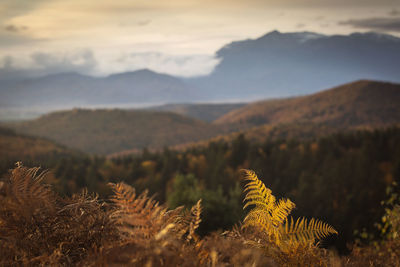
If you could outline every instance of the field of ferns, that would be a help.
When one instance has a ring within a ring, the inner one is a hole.
[[[398,204],[399,196],[394,193],[389,201],[391,205],[386,211],[381,229],[386,239],[365,245],[355,245],[350,255],[340,256],[333,250],[321,248],[319,244],[325,237],[340,235],[333,226],[314,218],[292,218],[290,214],[295,205],[290,199],[276,199],[269,188],[250,170],[242,170],[242,176],[245,184],[243,206],[247,214],[243,221],[239,222],[229,231],[212,233],[201,237],[196,231],[202,221],[202,207],[201,198],[190,210],[183,207],[172,209],[160,204],[146,193],[136,194],[135,189],[123,183],[109,184],[114,193],[109,199],[101,199],[84,191],[69,197],[61,197],[42,181],[48,173],[37,168],[27,168],[20,164],[0,183],[0,266],[400,266],[400,208]]]

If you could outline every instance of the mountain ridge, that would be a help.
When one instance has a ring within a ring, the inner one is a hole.
[[[19,133],[27,134],[47,138],[63,145],[89,153],[106,155],[128,149],[159,148],[175,144],[207,139],[221,132],[225,131],[223,127],[206,123],[202,121],[169,112],[163,112],[140,110],[102,109],[91,110],[89,109],[72,109],[74,110],[60,111],[44,115],[37,119],[29,121],[12,123],[7,124]]]
[[[355,33],[348,35],[322,35],[310,32],[296,33],[282,33],[275,31],[258,38],[232,42],[219,49],[216,54],[220,62],[209,76],[196,78],[190,81],[210,93],[215,92],[221,97],[228,95],[234,98],[245,98],[250,96],[254,98],[269,98],[284,97],[314,93],[324,88],[328,88],[359,79],[381,80],[393,82],[400,82],[400,38],[393,36],[370,32],[366,33]]]
[[[254,126],[259,126],[265,124],[287,123],[303,121],[309,121],[315,123],[350,125],[360,125],[364,123],[379,123],[379,121],[390,120],[385,122],[385,124],[390,123],[400,122],[400,84],[381,82],[366,80],[361,80],[321,91],[317,93],[305,96],[282,99],[261,101],[247,105],[224,115],[215,121],[216,124],[244,124]]]
[[[157,73],[149,70],[137,70],[139,71],[121,73],[103,77],[94,77],[73,72],[53,74],[42,77],[30,79],[26,79],[9,84],[7,88],[2,88],[0,91],[1,106],[3,107],[49,106],[60,106],[64,108],[71,108],[79,106],[102,104],[123,104],[130,103],[135,104],[189,101],[196,97],[196,90],[180,79],[169,75]]]
[[[214,55],[220,60],[210,75],[187,78],[158,73],[148,69],[113,74],[103,77],[94,77],[71,72],[48,75],[44,77],[6,81],[0,81],[0,117],[8,113],[3,110],[35,108],[38,113],[41,108],[42,113],[59,109],[100,106],[130,106],[171,104],[172,103],[225,102],[229,100],[240,102],[265,98],[286,97],[313,93],[323,89],[360,79],[364,79],[400,82],[400,38],[390,35],[371,32],[346,35],[327,35],[311,32],[299,32],[285,33],[274,31],[257,38],[235,41],[221,47]]]
[[[381,128],[400,124],[400,84],[362,80],[329,89],[310,95],[281,99],[261,101],[236,108],[211,123],[170,112],[165,112],[151,110],[91,109],[77,109],[50,113],[34,120],[7,124],[19,133],[33,135],[47,138],[69,147],[90,153],[105,155],[130,154],[123,152],[138,151],[144,148],[159,150],[165,147],[181,148],[201,143],[206,144],[213,140],[234,138],[239,134],[244,134],[252,140],[261,141],[266,138],[305,138],[321,136],[334,133],[340,131]],[[171,108],[183,108],[179,105]],[[187,115],[188,111],[182,111]]]

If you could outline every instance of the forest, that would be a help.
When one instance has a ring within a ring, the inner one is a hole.
[[[244,189],[243,209],[247,209],[247,214],[243,220],[228,230],[199,235],[197,231],[202,222],[203,207],[201,198],[189,209],[182,206],[171,208],[158,202],[145,191],[140,194],[132,187],[124,183],[109,183],[112,194],[105,200],[84,190],[71,196],[61,196],[52,190],[50,185],[43,183],[49,177],[49,172],[38,167],[28,168],[18,162],[15,168],[9,172],[9,177],[0,183],[0,200],[2,204],[0,208],[0,265],[5,266],[21,265],[26,266],[159,266],[367,266],[398,266],[399,262],[400,196],[391,190],[390,198],[384,202],[386,208],[380,225],[381,240],[373,243],[366,247],[354,246],[351,254],[339,256],[332,250],[327,250],[321,247],[318,241],[328,236],[340,234],[334,227],[318,219],[301,217],[294,219],[290,215],[296,204],[287,198],[277,199],[252,170],[241,169],[242,181],[246,182]]]
[[[28,155],[16,158],[12,153],[2,155],[1,172],[6,178],[9,169],[13,168],[16,161],[22,161],[24,165],[29,167],[40,166],[51,171],[46,180],[53,189],[64,196],[70,196],[86,187],[89,192],[97,192],[101,199],[106,199],[112,192],[107,184],[121,182],[131,185],[139,193],[147,190],[155,199],[171,208],[180,206],[191,207],[201,198],[203,207],[202,220],[198,230],[199,234],[203,236],[214,231],[230,229],[233,225],[244,218],[245,214],[242,207],[243,195],[242,191],[243,185],[240,173],[240,169],[250,169],[255,171],[266,185],[279,197],[285,196],[297,204],[293,215],[319,218],[335,227],[340,234],[323,240],[322,247],[334,247],[342,254],[350,253],[349,245],[355,242],[369,242],[380,238],[376,223],[380,222],[385,210],[380,203],[388,198],[387,191],[400,181],[400,128],[393,127],[379,130],[341,133],[310,140],[285,139],[273,141],[266,140],[262,143],[249,142],[242,134],[230,142],[226,141],[210,142],[208,146],[193,147],[184,151],[177,151],[166,148],[161,152],[151,152],[145,149],[140,153],[129,156],[112,158],[91,156],[81,153],[54,153],[50,156],[34,160]]]

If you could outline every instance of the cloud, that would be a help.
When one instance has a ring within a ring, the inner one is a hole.
[[[11,18],[21,15],[25,14],[40,7],[43,3],[52,1],[50,0],[1,0],[0,3],[0,21],[5,21]]]
[[[307,25],[303,23],[298,23],[297,25],[296,23],[296,28],[300,29],[305,27]]]
[[[392,9],[388,14],[392,16],[395,16],[400,15],[400,11],[396,9]]]
[[[11,24],[4,26],[4,30],[8,32],[16,33],[27,30],[29,28],[26,26],[19,26]]]
[[[149,25],[149,24],[153,21],[149,19],[145,19],[133,21],[130,18],[129,21],[125,20],[125,21],[119,23],[118,25],[122,27],[128,27],[137,26],[141,27]]]
[[[36,53],[32,54],[31,58],[34,65],[39,70],[49,73],[71,72],[88,73],[94,70],[97,66],[97,62],[92,51],[88,49],[80,50],[72,53],[62,54]]]
[[[14,32],[7,32],[3,31],[2,33],[0,30],[0,47],[14,47],[20,45],[24,46],[28,46],[35,43],[38,43],[47,41],[47,39],[41,38],[40,39],[22,35],[18,34]]]
[[[28,57],[20,57],[7,55],[0,59],[0,80],[29,78],[43,76],[51,74],[67,72],[75,72],[88,75],[103,76],[113,73],[117,73],[137,70],[147,68],[162,73],[184,77],[189,77],[209,74],[220,61],[211,55],[169,55],[157,52],[129,53],[111,55],[107,58],[101,57],[100,60],[96,58],[94,53],[89,49],[81,49],[73,52],[65,53],[50,53],[38,52],[30,54]]]
[[[359,19],[355,19],[344,21],[339,22],[339,25],[347,25],[351,26],[355,28],[360,28],[374,30],[386,31],[395,32],[400,32],[400,17],[395,17],[397,18],[373,18]]]
[[[145,26],[151,23],[151,20],[140,20],[142,21],[138,21],[137,24],[139,26]]]
[[[210,73],[219,62],[213,55],[171,55],[155,52],[146,52],[142,53],[136,53],[124,54],[119,56],[111,62],[109,61],[103,63],[99,68],[101,73],[107,74],[120,72],[131,71],[146,68],[162,73],[166,73],[171,75],[175,75],[185,77],[205,75]]]
[[[9,24],[7,24],[2,27],[0,25],[0,47],[14,47],[20,45],[24,46],[29,45],[40,42],[46,41],[48,40],[44,38],[40,38],[32,37],[28,31],[29,28],[27,26],[23,25]]]
[[[2,57],[4,58],[0,58],[0,80],[9,80],[25,78],[30,77],[30,71],[26,69],[16,67],[15,64],[15,58],[11,56],[6,56]]]
[[[92,51],[88,49],[83,49],[68,53],[47,53],[39,52],[31,54],[29,58],[17,57],[8,55],[0,59],[0,79],[17,79],[35,77],[64,72],[75,72],[85,74],[92,74],[95,70],[98,64]]]

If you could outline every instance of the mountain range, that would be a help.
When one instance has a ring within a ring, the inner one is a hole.
[[[161,149],[167,146],[186,147],[190,144],[199,143],[206,144],[213,138],[231,139],[241,133],[257,141],[264,141],[265,139],[314,137],[345,130],[370,129],[400,125],[400,84],[362,80],[309,95],[282,99],[262,101],[245,105],[230,106],[221,108],[217,105],[214,109],[219,111],[219,117],[211,122],[204,121],[191,117],[190,112],[182,113],[181,109],[166,111],[139,110],[103,109],[76,109],[51,113],[34,120],[10,123],[6,126],[16,129],[18,134],[32,135],[47,138],[63,145],[89,153],[100,154],[113,154],[128,151],[136,151],[146,147],[152,149]],[[191,113],[195,116],[203,110],[209,109],[209,105],[193,106],[198,113]]]
[[[70,108],[75,106],[96,105],[102,105],[153,103],[180,102],[189,101],[193,99],[199,99],[199,96],[194,89],[189,89],[189,86],[179,79],[171,76],[158,73],[145,69],[131,72],[116,74],[105,77],[92,77],[74,73],[64,73],[46,76],[39,78],[16,81],[11,85],[9,81],[6,86],[0,87],[0,103],[2,107],[24,107],[28,106],[37,107],[37,106]]]
[[[300,95],[307,94],[356,80],[365,79],[400,82],[400,38],[389,35],[376,33],[355,33],[348,35],[335,35],[329,36],[310,32],[282,33],[274,31],[259,38],[233,42],[225,46],[216,52],[220,62],[209,76],[193,79],[192,83],[212,94],[215,98],[228,97],[235,99],[241,99],[250,98],[254,99]]]
[[[209,75],[191,78],[183,78],[157,73],[147,69],[110,75],[106,77],[93,77],[75,73],[63,73],[34,78],[0,81],[0,120],[32,117],[51,111],[76,107],[139,107],[174,103],[240,102],[262,99],[303,95],[313,93],[323,89],[360,79],[369,79],[383,81],[400,82],[400,38],[389,35],[376,33],[356,33],[348,35],[325,35],[309,32],[285,33],[274,31],[259,38],[233,42],[226,45],[216,52],[215,56],[219,59],[219,63]]]

